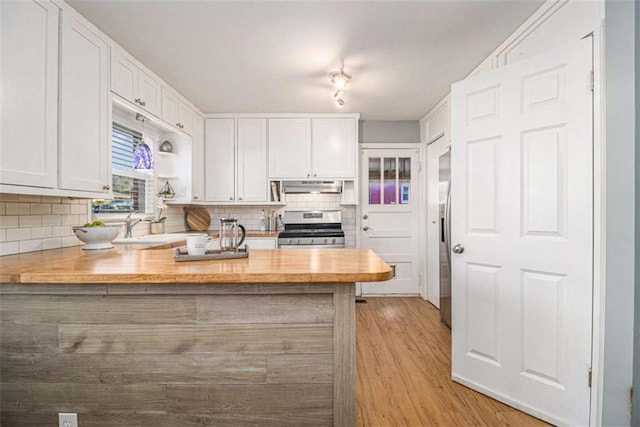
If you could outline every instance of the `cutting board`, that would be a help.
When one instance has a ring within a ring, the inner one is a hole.
[[[206,231],[211,223],[211,219],[209,213],[205,208],[199,207],[185,207],[183,208],[186,215],[186,221],[190,229],[194,231]]]

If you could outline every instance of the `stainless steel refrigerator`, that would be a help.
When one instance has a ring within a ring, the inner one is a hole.
[[[451,216],[450,201],[451,155],[450,150],[439,157],[439,214],[440,218],[439,265],[440,291],[440,309],[441,321],[451,329],[451,245],[450,232],[451,230],[450,221]]]

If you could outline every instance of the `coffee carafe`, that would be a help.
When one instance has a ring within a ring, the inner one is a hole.
[[[221,218],[219,230],[220,238],[220,251],[233,253],[238,252],[239,247],[241,246],[246,236],[246,231],[244,226],[238,223],[238,220],[234,218]]]

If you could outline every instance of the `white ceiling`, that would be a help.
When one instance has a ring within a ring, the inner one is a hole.
[[[502,42],[541,4],[543,0],[523,1],[424,1],[420,2],[368,1],[337,2],[323,1],[272,2],[268,1],[163,1],[67,0],[72,6],[203,111],[208,113],[231,112],[253,113],[270,112],[359,112],[365,120],[418,120],[449,91],[450,84],[463,78]],[[339,68],[340,58],[344,58],[345,71],[353,76],[345,95],[346,105],[341,111],[332,102],[332,87],[326,74]]]

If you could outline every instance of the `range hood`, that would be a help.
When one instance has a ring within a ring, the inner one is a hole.
[[[282,184],[283,192],[292,194],[293,193],[303,194],[316,193],[328,193],[337,194],[342,193],[342,181],[324,180],[297,180],[295,181],[283,181]]]

